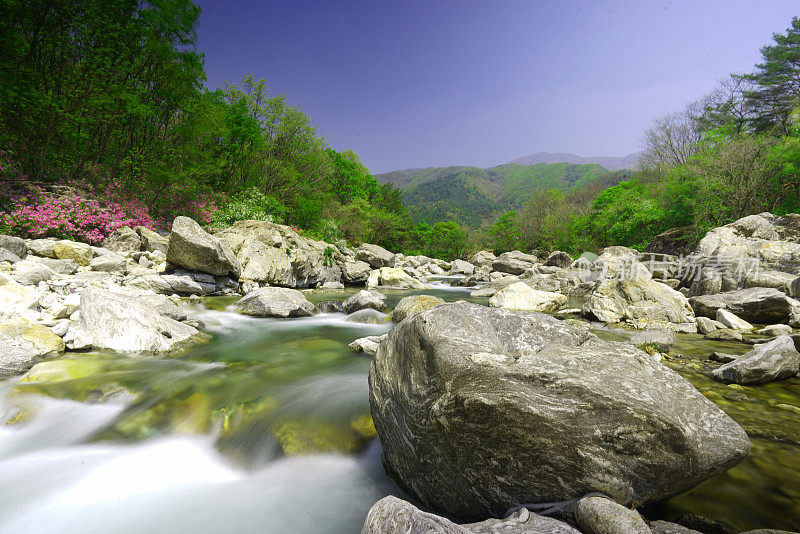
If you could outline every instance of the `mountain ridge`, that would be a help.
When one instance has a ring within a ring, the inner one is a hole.
[[[555,163],[584,164],[598,164],[608,170],[613,171],[627,169],[635,169],[641,156],[641,152],[636,152],[623,156],[618,157],[612,156],[592,156],[586,157],[571,153],[554,153],[542,151],[536,153],[520,157],[508,162],[512,164],[530,165],[540,163],[550,164]]]

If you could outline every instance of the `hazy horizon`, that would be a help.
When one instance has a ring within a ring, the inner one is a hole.
[[[206,56],[207,85],[213,88],[251,72],[266,79],[271,89],[308,113],[332,147],[353,149],[373,172],[452,165],[494,166],[539,151],[572,153],[582,156],[624,156],[639,150],[642,133],[655,117],[677,110],[714,89],[716,81],[733,72],[747,72],[760,60],[760,48],[771,41],[772,32],[783,32],[798,11],[797,3],[783,0],[764,3],[708,1],[701,4],[683,1],[646,3],[615,1],[601,5],[584,2],[454,2],[393,4],[314,2],[275,3],[203,1],[198,47]]]

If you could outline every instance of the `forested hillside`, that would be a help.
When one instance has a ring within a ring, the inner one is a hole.
[[[538,191],[555,189],[569,194],[588,187],[592,182],[599,180],[608,186],[614,185],[628,175],[624,173],[611,173],[596,164],[575,165],[566,163],[542,164],[531,165],[507,164],[485,169],[474,167],[451,167],[403,170],[377,175],[378,181],[399,188],[403,193],[403,202],[415,220],[431,224],[441,221],[452,220],[471,229],[476,229],[492,223],[502,212],[521,207]]]

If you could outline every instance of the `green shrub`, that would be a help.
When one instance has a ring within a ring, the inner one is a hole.
[[[213,214],[211,226],[221,227],[229,226],[239,220],[256,220],[282,223],[286,212],[286,207],[274,197],[267,195],[256,189],[248,189],[231,197]]]

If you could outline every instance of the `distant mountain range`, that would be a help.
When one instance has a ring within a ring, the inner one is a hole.
[[[530,165],[541,163],[549,164],[554,163],[587,164],[597,164],[611,171],[636,168],[638,161],[641,156],[641,152],[634,153],[621,157],[610,157],[604,156],[584,157],[569,153],[561,153],[539,152],[534,154],[521,157],[510,161],[511,164]]]
[[[375,176],[380,183],[390,183],[404,192],[403,202],[415,220],[433,223],[441,221],[454,220],[463,226],[475,229],[492,222],[503,212],[521,207],[537,190],[558,189],[567,192],[582,188],[594,179],[603,178],[605,186],[614,185],[624,178],[624,173],[609,171],[597,164],[540,163],[532,165],[508,164],[485,169],[474,167],[458,166],[395,171]]]
[[[573,154],[539,153],[519,158],[507,164],[485,169],[469,166],[432,167],[401,170],[375,175],[379,183],[390,183],[404,192],[403,202],[416,221],[425,221],[431,224],[441,221],[453,220],[466,227],[474,229],[491,223],[503,212],[521,207],[538,190],[555,188],[568,192],[582,188],[595,179],[602,179],[604,188],[614,185],[626,177],[627,171],[617,172],[613,171],[633,168],[639,157],[639,153],[621,157],[607,157],[585,158]]]

